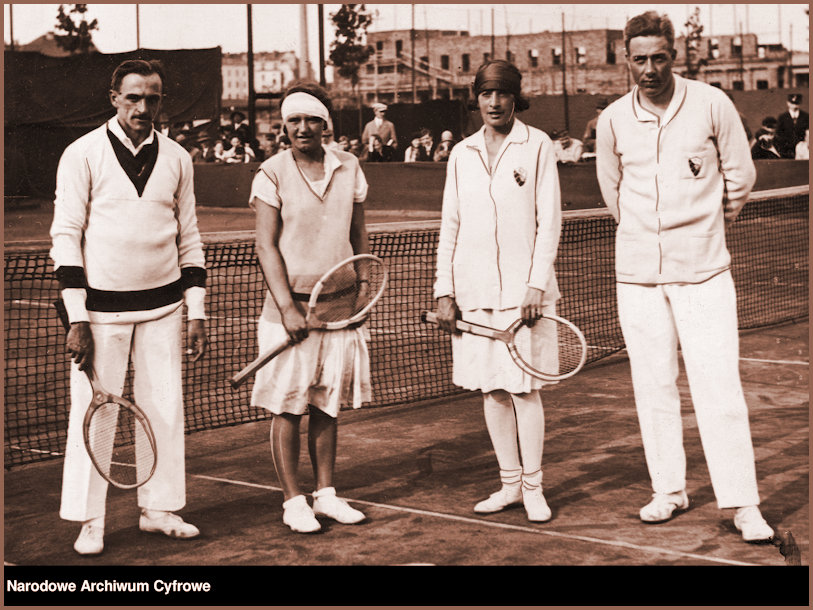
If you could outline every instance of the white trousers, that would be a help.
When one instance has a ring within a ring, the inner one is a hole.
[[[158,458],[155,472],[150,480],[137,490],[138,505],[145,509],[175,511],[185,506],[184,418],[182,397],[181,344],[182,306],[160,319],[138,323],[110,324],[90,324],[95,346],[94,369],[103,387],[113,393],[121,395],[131,357],[134,370],[133,388],[135,401],[147,416],[155,434]],[[108,484],[94,468],[84,445],[82,429],[83,419],[92,397],[87,376],[71,363],[71,405],[63,477],[60,518],[73,521],[83,521],[104,516]]]
[[[759,504],[750,426],[739,373],[739,341],[735,289],[730,272],[726,271],[702,283],[654,285],[617,284],[619,317],[630,360],[634,393],[645,455],[654,491],[658,493],[673,493],[686,487],[686,461],[683,444],[680,396],[677,385],[678,371],[678,343],[681,349],[698,427],[712,485],[719,509]]]

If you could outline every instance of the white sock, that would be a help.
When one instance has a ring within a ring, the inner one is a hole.
[[[484,394],[484,413],[486,425],[496,456],[500,470],[509,471],[521,471],[522,465],[520,461],[517,434],[517,420],[510,394],[501,390]]]
[[[526,394],[517,394],[511,395],[516,416],[519,444],[523,471],[526,475],[534,473],[541,469],[543,451],[545,426],[544,413],[541,396],[538,391],[533,391]]]

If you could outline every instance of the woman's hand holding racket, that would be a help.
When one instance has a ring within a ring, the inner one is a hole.
[[[505,343],[514,362],[521,370],[534,377],[548,381],[558,381],[575,375],[583,366],[586,360],[587,352],[586,340],[580,330],[569,321],[555,315],[543,315],[535,320],[532,328],[522,319],[517,320],[504,331],[458,319],[454,321],[454,330],[500,341]],[[421,316],[421,320],[441,327],[440,316],[434,312],[424,312]],[[447,308],[445,315],[448,322],[449,312]]]
[[[358,327],[365,321],[370,311],[382,296],[386,287],[387,271],[381,259],[369,254],[359,254],[344,260],[326,272],[314,286],[309,296],[305,295],[308,301],[307,312],[304,318],[295,305],[281,311],[282,322],[289,336],[287,340],[261,355],[230,379],[231,386],[236,389],[266,364],[289,347],[304,340],[311,330],[335,330]]]
[[[146,416],[137,405],[104,389],[96,376],[93,365],[93,341],[88,323],[83,322],[71,325],[63,302],[59,300],[54,303],[60,319],[68,334],[66,345],[73,359],[86,374],[92,390],[92,397],[83,421],[83,436],[86,448],[93,465],[104,479],[118,488],[129,489],[139,487],[148,481],[154,473],[157,462],[157,447],[154,433]]]

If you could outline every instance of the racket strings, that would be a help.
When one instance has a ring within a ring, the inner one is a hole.
[[[113,402],[103,404],[93,413],[89,422],[88,435],[88,450],[103,476],[115,484],[122,486],[137,486],[149,478],[154,468],[156,457],[150,434],[142,420],[126,407]]]
[[[532,368],[546,375],[556,376],[565,375],[579,368],[583,360],[584,348],[580,336],[569,326],[554,319],[543,318],[535,322],[534,327],[523,327],[518,330],[515,339],[515,343],[518,354],[523,361]]]
[[[360,261],[352,261],[338,268],[329,276],[323,279],[323,286],[316,299],[314,313],[322,322],[338,322],[350,319],[364,310],[373,300],[380,291],[385,281],[385,271],[382,263],[372,260],[364,259]]]

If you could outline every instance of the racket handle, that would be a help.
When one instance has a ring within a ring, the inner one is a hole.
[[[63,300],[61,298],[56,300],[53,304],[57,312],[58,316],[64,327],[66,331],[70,331],[70,324],[68,314]]]
[[[247,379],[251,377],[261,368],[282,352],[295,343],[291,338],[285,342],[280,344],[275,348],[262,354],[245,367],[228,381],[233,389],[239,388]]]
[[[507,342],[511,337],[504,331],[468,322],[459,319],[455,321],[455,328],[462,332],[484,337],[500,340]],[[422,322],[434,324],[435,326],[439,325],[437,313],[429,311],[424,311],[420,317]]]

